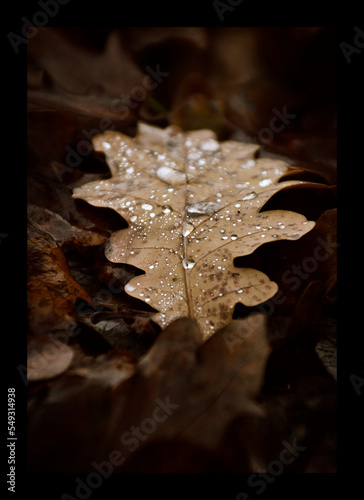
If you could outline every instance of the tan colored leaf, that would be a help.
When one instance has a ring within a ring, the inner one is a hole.
[[[30,338],[27,345],[27,379],[30,381],[35,381],[51,379],[61,374],[68,369],[74,356],[71,348],[54,338],[51,339],[46,337],[36,336]]]
[[[315,224],[296,212],[278,210],[259,212],[268,199],[283,188],[303,183],[295,180],[278,182],[282,175],[288,171],[287,163],[266,158],[255,159],[259,146],[232,141],[218,142],[212,130],[185,132],[175,126],[162,129],[139,123],[137,136],[132,138],[111,130],[94,138],[94,149],[104,152],[112,174],[110,179],[92,182],[74,190],[74,197],[83,199],[96,206],[113,208],[128,221],[129,227],[114,233],[107,244],[106,257],[113,262],[126,263],[144,270],[145,274],[132,279],[124,288],[128,294],[144,301],[159,311],[153,318],[163,328],[177,318],[186,316],[196,319],[206,338],[230,321],[235,303],[240,302],[248,306],[254,306],[272,297],[279,288],[266,275],[255,269],[234,267],[234,258],[249,254],[264,243],[281,239],[295,240],[312,229]]]

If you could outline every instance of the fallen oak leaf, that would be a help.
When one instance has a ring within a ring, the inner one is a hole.
[[[33,334],[47,334],[53,330],[67,330],[75,325],[76,313],[76,299],[80,298],[86,301],[93,307],[93,302],[91,298],[81,285],[73,278],[68,267],[65,256],[54,237],[47,231],[34,221],[28,219],[27,238],[28,269],[27,292],[28,318],[29,327]]]
[[[132,279],[125,287],[127,294],[144,301],[159,311],[153,318],[162,328],[178,318],[187,316],[196,319],[206,338],[230,322],[235,304],[240,301],[247,306],[254,306],[274,296],[278,288],[265,274],[255,269],[234,267],[234,258],[249,254],[264,243],[280,239],[295,240],[312,229],[316,224],[298,213],[284,210],[260,211],[265,203],[277,192],[284,188],[305,183],[295,180],[279,182],[282,175],[289,170],[285,162],[265,158],[257,159],[258,145],[230,141],[218,142],[214,133],[209,130],[186,132],[175,126],[162,129],[139,123],[137,137],[132,138],[111,130],[93,139],[95,149],[104,153],[112,174],[110,179],[92,182],[75,189],[73,196],[96,206],[113,208],[128,221],[130,227],[113,233],[106,247],[105,254],[112,262],[131,264],[147,273]]]
[[[156,400],[168,401],[172,406],[167,420],[158,426],[145,444],[164,442],[174,443],[185,442],[200,446],[212,453],[220,445],[227,427],[236,417],[244,415],[250,418],[265,418],[265,414],[256,400],[263,384],[266,363],[271,350],[267,337],[267,319],[262,313],[253,313],[248,317],[231,323],[203,342],[203,336],[195,321],[185,318],[179,319],[163,330],[150,350],[139,362],[138,371],[124,386],[120,386],[117,398],[120,402],[119,411],[119,427],[113,440],[114,444],[125,429],[143,417],[151,414]],[[235,343],[231,349],[231,337],[235,337]],[[124,446],[123,452],[127,461],[127,451]],[[134,471],[139,471],[137,462]],[[140,394],[149,395],[141,399]],[[126,392],[129,397],[124,400]]]
[[[114,466],[113,472],[124,472],[132,459],[134,471],[139,472],[141,467],[139,452],[149,445],[168,442],[172,447],[181,443],[191,444],[213,453],[221,446],[227,428],[234,419],[243,416],[265,420],[266,416],[257,400],[262,387],[266,363],[271,349],[267,337],[267,320],[262,313],[253,313],[249,317],[234,321],[204,342],[202,333],[196,321],[186,318],[178,319],[162,331],[149,351],[134,366],[123,353],[109,353],[101,357],[100,369],[95,373],[80,366],[70,369],[67,374],[49,387],[49,391],[30,421],[31,428],[30,463],[32,470],[45,470],[49,472],[87,472],[93,470],[93,464],[108,460],[113,451],[118,450],[124,459]],[[68,414],[72,406],[72,426],[68,417],[59,421],[57,433],[44,433],[44,426],[51,422],[54,414]],[[225,341],[232,336],[236,338],[233,348]],[[170,463],[174,473],[179,465],[178,461]],[[89,424],[90,419],[94,422],[93,433]],[[55,449],[58,453],[49,455],[49,450]],[[181,464],[190,471],[191,464]],[[90,442],[90,433],[96,437]],[[202,472],[207,464],[201,463]]]
[[[114,120],[119,118],[114,110],[116,98],[124,93],[129,94],[135,86],[142,84],[145,75],[134,62],[131,55],[125,48],[121,32],[117,30],[112,30],[106,33],[103,50],[94,50],[90,45],[86,46],[73,39],[72,34],[77,36],[78,29],[65,30],[58,28],[51,27],[39,29],[36,37],[29,41],[28,51],[28,71],[29,83],[37,81],[35,85],[29,85],[29,103],[50,105],[53,109],[58,107],[84,114],[91,114],[98,116],[108,116]],[[133,108],[129,107],[129,116],[133,115]],[[95,33],[89,32],[88,36],[95,38]]]
[[[136,453],[129,456],[127,446],[122,447],[125,460],[120,472],[145,472],[145,453],[149,453],[149,470],[162,473],[167,469],[171,472],[192,472],[196,466],[199,472],[205,472],[209,464],[208,454],[215,453],[220,446],[224,446],[225,432],[233,420],[244,415],[248,419],[258,419],[263,426],[266,416],[256,399],[262,389],[266,363],[271,350],[267,337],[267,319],[262,313],[253,313],[248,317],[232,322],[205,341],[196,322],[186,318],[179,319],[162,331],[149,352],[140,360],[137,373],[125,385],[120,387],[116,399],[121,402],[114,411],[119,414],[117,431],[108,448],[112,450],[124,431],[153,413],[157,401],[166,402],[170,407],[167,419],[157,425],[153,433],[141,442]],[[206,451],[198,467],[193,456],[191,462],[186,462],[187,457],[173,461],[160,454],[160,445],[168,445],[169,456],[174,455],[181,445]],[[250,465],[245,459],[240,472],[250,471]],[[247,451],[243,446],[240,450],[240,456]],[[232,349],[230,341],[236,338]],[[249,443],[249,448],[254,447],[254,443]],[[140,399],[140,394],[148,395]],[[226,468],[232,467],[230,462]]]
[[[215,447],[223,437],[227,425],[238,415],[243,414],[252,418],[256,417],[264,419],[265,415],[256,400],[264,381],[265,368],[271,349],[267,337],[267,319],[263,314],[253,313],[242,320],[233,321],[208,340],[200,349],[198,360],[199,368],[196,372],[194,381],[190,390],[195,392],[193,405],[198,408],[199,392],[205,392],[202,388],[207,386],[214,387],[210,395],[210,401],[190,426],[183,432],[183,436],[211,448]]]

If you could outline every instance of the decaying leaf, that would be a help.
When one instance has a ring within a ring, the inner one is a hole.
[[[152,453],[148,466],[150,472],[164,472],[167,468],[176,473],[181,462],[184,471],[206,471],[206,460],[224,443],[226,428],[238,417],[264,420],[266,416],[257,400],[262,388],[266,363],[271,350],[267,336],[267,319],[262,313],[253,313],[249,317],[234,321],[205,341],[196,321],[186,318],[179,319],[162,331],[149,351],[135,364],[132,357],[118,350],[98,357],[90,363],[72,368],[65,375],[51,383],[42,403],[33,406],[29,447],[32,451],[31,470],[41,469],[47,472],[75,472],[93,470],[91,462],[102,463],[113,450],[118,450],[123,458],[112,472],[125,472],[125,467],[131,467],[131,472],[144,472],[143,453],[150,446],[169,443],[173,459],[160,463],[159,453]],[[203,460],[193,457],[191,463],[179,461],[177,452],[179,443],[205,450],[206,454]],[[53,422],[53,413],[65,415],[58,423],[57,432],[44,433],[44,423]],[[251,471],[250,464],[242,461],[242,449],[238,455],[240,472]],[[139,429],[143,429],[140,439],[136,440],[133,429]],[[245,440],[244,448],[254,446],[249,437]],[[235,451],[228,466],[237,461]],[[152,424],[152,432],[149,432],[148,422]],[[58,453],[49,453],[56,448]]]
[[[83,299],[92,306],[92,299],[71,275],[66,259],[54,236],[29,218],[27,230],[28,237],[27,242],[27,261],[28,269],[27,292],[28,317],[29,327],[33,334],[47,334],[53,330],[68,330],[74,323],[76,313],[75,306],[77,298]]]
[[[87,246],[99,245],[105,241],[106,237],[94,231],[81,228],[71,224],[60,215],[42,207],[29,203],[27,209],[27,213],[29,218],[46,232],[52,236],[57,244],[61,245],[65,243],[75,243]]]
[[[94,362],[79,366],[70,371],[71,376],[75,374],[97,381],[101,385],[109,386],[113,387],[118,385],[133,375],[135,371],[136,359],[127,352],[119,350],[115,350],[105,354],[101,355],[96,358]]]
[[[71,348],[63,343],[54,338],[40,337],[42,336],[29,338],[27,346],[27,377],[28,381],[48,380],[55,377],[67,370],[71,363],[73,358],[73,352]]]
[[[303,183],[295,180],[278,181],[289,168],[285,162],[264,158],[255,158],[260,146],[232,141],[218,142],[214,133],[210,130],[183,132],[177,126],[169,126],[165,130],[140,123],[135,139],[110,130],[94,138],[94,147],[105,154],[112,174],[110,179],[92,182],[74,190],[74,197],[83,199],[93,205],[113,208],[128,221],[130,227],[113,233],[106,248],[106,256],[110,261],[130,264],[144,270],[145,274],[132,279],[124,288],[128,294],[144,301],[159,311],[153,318],[162,328],[178,318],[187,316],[197,320],[205,338],[230,322],[235,304],[240,302],[247,306],[254,306],[272,297],[279,288],[266,275],[255,269],[234,267],[234,258],[250,254],[263,243],[280,239],[295,240],[313,228],[315,224],[296,212],[277,210],[260,212],[264,204],[282,188]]]

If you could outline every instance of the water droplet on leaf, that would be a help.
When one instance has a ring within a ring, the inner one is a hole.
[[[210,152],[215,152],[219,150],[219,144],[216,140],[209,138],[211,139],[207,139],[201,142],[200,147],[203,151]]]
[[[184,237],[187,237],[194,229],[194,228],[193,224],[187,222],[183,222],[182,229],[182,233]]]
[[[142,204],[142,208],[145,210],[150,211],[153,209],[153,205],[147,203],[143,203],[145,204]]]
[[[267,178],[268,179],[263,179],[263,180],[259,182],[259,186],[264,187],[269,186],[273,181],[271,179]]]
[[[190,259],[183,259],[182,264],[185,270],[186,269],[192,269],[195,265],[196,264],[194,260]]]
[[[164,214],[168,214],[172,212],[173,208],[168,205],[163,205],[162,207],[162,211]]]
[[[257,197],[258,196],[256,192],[252,191],[249,192],[242,197],[242,201],[245,201],[253,199]]]
[[[209,216],[213,215],[216,211],[224,207],[223,206],[223,205],[213,202],[198,202],[200,203],[191,204],[187,205],[186,210],[187,210],[187,214],[191,217],[197,217],[205,215]]]
[[[157,169],[156,174],[159,179],[171,185],[180,185],[185,183],[186,181],[186,177],[185,173],[177,170],[175,170],[167,166],[162,166]]]

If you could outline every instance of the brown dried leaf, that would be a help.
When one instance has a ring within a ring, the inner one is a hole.
[[[119,350],[115,350],[108,353],[98,356],[93,363],[89,363],[85,365],[78,366],[70,371],[71,375],[76,374],[80,376],[85,377],[91,380],[95,380],[98,384],[112,387],[117,386],[134,374],[136,370],[136,358],[124,351]]]
[[[33,333],[46,334],[53,330],[65,329],[74,323],[76,313],[75,304],[77,298],[81,298],[92,305],[92,300],[85,290],[78,284],[72,276],[68,267],[65,256],[52,235],[34,221],[29,220],[27,232],[28,268],[27,295],[29,328]]]
[[[46,231],[51,234],[55,241],[61,246],[65,243],[74,243],[79,245],[94,246],[104,243],[107,237],[94,231],[81,228],[71,224],[60,215],[51,211],[46,208],[31,204],[29,204],[28,207],[27,212],[32,221],[36,223]]]
[[[35,381],[51,379],[61,374],[68,369],[72,361],[74,354],[71,348],[56,339],[52,339],[45,337],[31,337],[28,342],[27,349],[27,377],[28,381]]]
[[[117,121],[120,117],[110,107],[115,97],[125,94],[129,94],[134,87],[141,84],[145,75],[138,67],[127,50],[125,50],[121,32],[117,30],[106,32],[102,37],[104,46],[97,49],[90,44],[79,43],[78,37],[97,40],[95,31],[85,29],[83,33],[77,28],[66,29],[51,27],[38,29],[37,36],[29,40],[28,51],[28,102],[30,106],[48,107],[75,112],[80,114],[107,117]],[[134,114],[133,109],[128,107],[130,117]]]
[[[157,398],[163,400],[167,395],[176,408],[164,423],[160,425],[145,444],[149,446],[154,443],[192,443],[211,453],[215,451],[224,437],[228,425],[236,418],[244,415],[251,419],[258,418],[264,419],[265,415],[256,399],[260,392],[263,382],[266,363],[270,353],[270,348],[266,333],[267,329],[267,320],[263,314],[254,313],[245,319],[234,321],[204,342],[200,331],[195,322],[185,319],[178,320],[164,330],[148,353],[140,360],[138,372],[133,385],[121,387],[117,398],[123,401],[120,396],[129,391],[128,403],[122,411],[122,430],[138,420],[135,411],[142,415],[148,415],[152,413]],[[132,458],[132,472],[139,472],[143,465],[137,456]],[[188,473],[195,464],[185,463]],[[176,472],[178,465],[173,463],[171,472]],[[149,395],[141,400],[140,393]],[[153,458],[159,460],[158,451]],[[127,459],[127,450],[123,449],[124,455]],[[158,466],[165,468],[166,462]],[[114,439],[120,434],[119,428]],[[152,470],[160,473],[162,469]],[[204,462],[199,466],[206,467]]]
[[[96,206],[113,208],[128,221],[130,227],[112,234],[106,249],[106,256],[110,261],[130,264],[144,270],[146,274],[132,279],[124,288],[128,294],[144,301],[159,311],[153,319],[163,328],[176,319],[187,316],[196,319],[205,338],[230,322],[235,304],[240,301],[247,306],[254,306],[272,297],[279,288],[266,275],[255,269],[234,267],[234,258],[250,254],[262,244],[280,239],[295,240],[312,229],[315,224],[296,212],[278,210],[259,212],[265,203],[282,188],[303,183],[295,180],[278,181],[289,168],[285,162],[265,158],[255,159],[259,146],[232,141],[218,142],[212,130],[185,132],[173,125],[163,130],[140,123],[135,139],[111,130],[94,138],[94,149],[104,152],[112,174],[111,179],[92,182],[74,190],[74,197],[83,199]]]
[[[260,393],[264,379],[265,366],[271,350],[267,337],[267,320],[263,314],[253,313],[249,317],[233,322],[205,341],[196,321],[186,318],[179,319],[162,331],[147,354],[135,365],[130,357],[120,351],[97,357],[86,369],[86,364],[73,368],[63,377],[51,384],[45,400],[35,408],[30,420],[31,436],[29,447],[31,454],[30,467],[34,470],[69,472],[89,471],[93,460],[99,463],[107,458],[113,450],[119,450],[125,460],[112,472],[119,472],[130,466],[133,472],[143,472],[143,451],[153,444],[168,443],[174,447],[180,443],[190,444],[213,454],[223,442],[226,429],[234,419],[245,416],[249,419],[266,419],[265,415],[256,399]],[[170,472],[180,472],[179,465],[189,473],[197,464],[201,472],[206,472],[206,461],[196,464],[196,457],[189,464],[183,459],[169,460]],[[72,408],[72,426],[68,418],[58,420],[57,433],[44,433],[44,422],[52,422],[54,414],[71,415],[68,408]],[[134,429],[138,430],[153,419],[157,415],[153,431],[142,436],[135,447]],[[149,471],[163,472],[167,462],[157,464],[161,457],[155,449],[151,460],[148,464]],[[241,452],[254,445],[247,439]],[[101,367],[94,372],[95,363],[99,361]],[[57,453],[49,457],[49,450],[55,449]],[[90,433],[96,437],[90,442]]]

